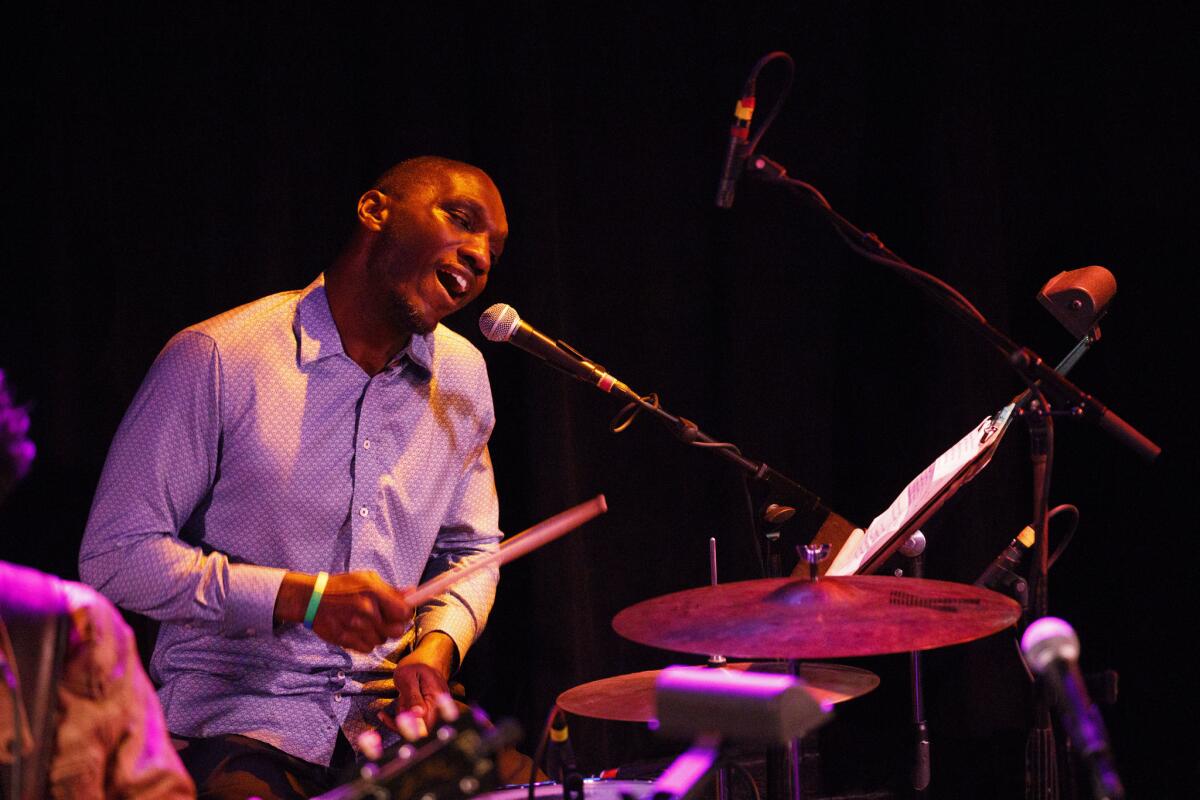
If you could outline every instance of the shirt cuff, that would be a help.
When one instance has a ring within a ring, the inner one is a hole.
[[[460,610],[447,606],[436,606],[428,609],[418,616],[415,629],[414,646],[426,635],[434,631],[439,631],[449,636],[454,642],[456,646],[459,666],[464,661],[467,652],[476,637],[476,627],[470,615]]]
[[[265,567],[249,564],[230,564],[226,608],[221,628],[223,635],[233,638],[249,637],[269,633],[273,630],[275,601],[287,570],[281,568]]]

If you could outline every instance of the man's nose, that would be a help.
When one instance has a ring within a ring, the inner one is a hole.
[[[486,237],[480,236],[472,236],[459,247],[458,254],[463,264],[473,271],[480,275],[487,274],[491,267],[490,251]]]

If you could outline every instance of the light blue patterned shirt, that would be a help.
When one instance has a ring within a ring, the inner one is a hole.
[[[300,625],[273,626],[274,601],[285,572],[375,570],[393,586],[415,585],[470,555],[495,550],[500,538],[497,500],[487,442],[495,420],[483,356],[464,339],[440,325],[429,335],[412,337],[410,345],[376,376],[368,376],[343,350],[320,276],[303,291],[279,293],[227,312],[176,334],[158,356],[115,435],[93,504],[79,558],[82,577],[120,606],[163,621],[151,663],[169,728],[184,737],[242,733],[314,763],[329,764],[340,725],[352,743],[368,727],[378,727],[376,713],[396,694],[390,676],[401,648],[433,629],[452,636],[462,657],[484,626],[494,598],[497,571],[477,573],[418,611],[413,631],[364,655],[328,644]]]

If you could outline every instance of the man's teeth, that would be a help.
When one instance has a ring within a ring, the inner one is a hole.
[[[461,295],[468,290],[468,283],[466,279],[459,274],[448,270],[439,270],[438,275],[439,279],[448,292],[453,296]]]

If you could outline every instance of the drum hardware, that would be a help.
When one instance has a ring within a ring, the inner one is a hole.
[[[387,750],[380,759],[361,766],[358,778],[319,796],[313,800],[381,800],[419,798],[426,800],[459,800],[473,797],[496,787],[498,782],[494,754],[521,739],[520,727],[513,721],[504,721],[493,727],[480,710],[470,714],[464,714],[454,723],[442,723],[424,741],[397,745]]]
[[[653,785],[652,781],[635,780],[596,779],[590,778],[583,781],[583,793],[586,800],[627,800],[627,798],[651,798],[650,790]],[[525,784],[504,787],[477,795],[474,800],[526,800],[531,788]],[[533,789],[534,797],[538,800],[554,800],[562,796],[562,787],[558,782],[548,781],[534,784]]]
[[[657,680],[655,693],[658,717],[652,726],[665,736],[694,736],[693,745],[669,766],[651,788],[648,797],[676,800],[694,800],[720,763],[723,742],[734,741],[779,744],[794,741],[828,721],[832,713],[832,705],[818,703],[805,691],[800,681],[789,675],[678,667],[662,670]]]
[[[571,688],[558,696],[557,703],[562,710],[584,717],[624,722],[649,722],[656,717],[654,689],[662,670],[650,670],[596,680]],[[801,662],[798,676],[803,682],[805,690],[819,703],[837,704],[866,694],[878,687],[880,680],[876,674],[864,669],[843,665],[815,662]],[[719,668],[724,670],[779,673],[788,671],[787,662],[728,662]],[[683,667],[695,670],[708,670],[709,665]]]
[[[731,774],[728,765],[723,763],[718,763],[715,779],[715,800],[731,800]],[[709,544],[710,586],[717,586],[718,580],[717,543],[715,537],[709,537]],[[707,663],[708,668],[717,668],[724,667],[727,662],[723,655],[714,653],[709,655]],[[655,682],[656,686],[661,675],[655,675]]]
[[[918,798],[926,797],[931,780],[930,741],[925,709],[922,675],[922,657],[920,651],[909,652],[912,718],[914,733],[914,758],[911,780],[914,796]],[[917,531],[901,546],[900,553],[908,559],[910,576],[919,580],[924,577],[924,554],[927,542],[923,533]],[[897,570],[897,577],[903,576],[903,570]]]
[[[801,658],[832,658],[912,652],[971,641],[1012,626],[1021,614],[1017,602],[981,587],[926,579],[876,576],[820,576],[819,562],[828,549],[819,545],[803,548],[800,553],[808,568],[808,580],[786,578],[746,581],[687,590],[651,599],[622,610],[613,620],[613,628],[625,638],[662,649],[701,654],[719,652],[738,657],[788,659],[794,675],[802,672]],[[802,757],[800,740],[793,740],[786,749],[786,793],[778,780],[769,781],[769,797],[799,799],[802,795],[800,768]],[[924,718],[920,707],[915,716]]]

